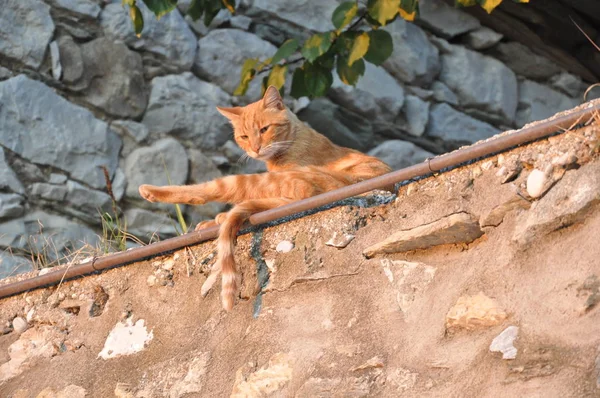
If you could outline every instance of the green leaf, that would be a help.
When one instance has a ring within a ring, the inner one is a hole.
[[[310,95],[305,85],[305,73],[303,68],[298,68],[294,70],[292,80],[291,89],[290,93],[292,97],[298,99],[301,97],[305,97]]]
[[[369,0],[367,4],[367,10],[370,16],[377,21],[384,27],[388,21],[393,19],[399,12],[400,0]]]
[[[332,15],[332,22],[336,29],[340,30],[349,24],[356,15],[358,10],[358,4],[354,1],[349,1],[340,4],[334,11]]]
[[[333,81],[331,70],[318,65],[313,65],[309,63],[305,63],[304,68],[304,84],[310,96],[315,97],[319,97],[325,95],[327,91],[332,85]]]
[[[136,4],[136,0],[122,0],[122,6],[128,5],[126,6],[132,7]]]
[[[271,64],[277,64],[282,60],[289,57],[291,55],[298,49],[299,43],[297,39],[289,39],[282,44],[274,55],[271,60]]]
[[[337,68],[336,68],[338,75],[343,83],[354,86],[357,82],[360,77],[365,74],[365,64],[363,60],[359,59],[350,66],[347,60],[343,57],[338,57],[337,62]]]
[[[288,67],[280,65],[275,65],[268,76],[267,87],[272,85],[276,87],[280,92],[285,82],[285,78],[287,71]]]
[[[348,58],[347,63],[348,61],[348,66],[352,66],[355,62],[363,57],[367,53],[369,46],[370,38],[368,33],[364,32],[355,37]]]
[[[259,63],[258,59],[250,58],[245,60],[244,64],[241,71],[240,83],[233,93],[237,96],[244,95],[248,89],[249,83],[252,81],[256,74],[256,67]]]
[[[129,10],[130,18],[132,22],[134,27],[134,31],[137,37],[141,37],[141,33],[143,29],[144,23],[142,14],[140,9],[135,4],[129,8]]]
[[[190,6],[187,11],[187,15],[189,15],[192,19],[194,21],[198,20],[202,15],[204,12],[204,0],[192,0]]]
[[[205,26],[208,27],[214,18],[219,12],[223,7],[223,3],[219,0],[204,0],[205,6],[204,21],[203,21]]]
[[[155,14],[157,18],[159,18],[175,9],[177,2],[176,0],[142,0],[147,7]]]
[[[414,21],[418,13],[418,0],[402,0],[399,9],[399,13],[402,18],[408,21]]]
[[[369,48],[367,52],[364,56],[365,60],[377,66],[381,65],[393,52],[393,40],[391,36],[387,31],[380,29],[376,30],[373,30],[368,33],[370,40]]]
[[[473,6],[477,4],[477,0],[455,0],[455,6],[459,6],[464,7]]]
[[[235,13],[235,0],[221,0],[224,7],[228,9],[232,15],[233,14]]]
[[[301,52],[304,57],[307,61],[312,63],[315,59],[327,52],[331,45],[335,37],[334,32],[326,32],[324,33],[319,33],[315,34],[308,39],[307,39],[302,48]]]

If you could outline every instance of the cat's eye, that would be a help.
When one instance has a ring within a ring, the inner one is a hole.
[[[248,138],[248,136],[247,135],[244,135],[240,136],[240,139],[245,140],[249,139]]]
[[[260,129],[260,134],[263,134],[269,129],[270,125],[268,125]]]

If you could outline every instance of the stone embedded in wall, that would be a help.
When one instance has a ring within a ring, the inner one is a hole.
[[[123,147],[121,151],[121,157],[126,157],[136,148],[141,145],[145,144],[149,136],[149,130],[146,125],[130,120],[115,120],[109,125],[113,130],[119,134],[123,142]]]
[[[478,328],[489,327],[500,324],[507,318],[506,312],[498,305],[496,301],[488,297],[481,292],[473,296],[461,296],[453,307],[448,312],[446,316],[446,328],[449,330],[456,330],[460,329],[473,330]]]
[[[194,62],[194,72],[200,77],[217,85],[230,94],[234,92],[239,83],[240,70],[245,60],[251,58],[267,59],[273,55],[277,49],[274,45],[250,33],[235,29],[219,29],[210,32],[198,41],[198,53]],[[251,84],[246,96],[254,101],[260,96],[261,79],[256,79]]]
[[[141,9],[144,21],[144,29],[143,36],[139,38],[135,35],[127,10],[119,3],[113,3],[105,6],[100,17],[102,27],[106,36],[114,40],[121,40],[134,50],[140,50],[150,53],[158,59],[163,67],[173,72],[187,71],[191,69],[197,49],[197,42],[196,38],[177,9],[163,16],[158,20],[152,12],[141,1],[136,5]]]
[[[455,92],[462,107],[473,108],[498,116],[506,123],[510,124],[514,122],[517,106],[517,82],[515,74],[507,67],[498,60],[467,49],[461,46],[452,45],[452,52],[441,56],[442,68],[439,79]]]
[[[95,224],[99,225],[101,222],[101,215],[105,212],[112,212],[112,201],[109,195],[105,192],[88,188],[83,185],[73,181],[66,182],[67,194],[65,198],[67,206],[63,210],[90,224]],[[57,203],[57,205],[62,207],[66,203]]]
[[[231,106],[231,97],[216,85],[200,80],[190,73],[186,72],[180,75],[169,75],[152,79],[150,97],[148,107],[143,119],[142,123],[147,126],[151,134],[169,134],[184,140],[191,140],[193,146],[205,149],[215,149],[224,144],[231,135],[232,130],[229,121],[216,110],[216,106]]]
[[[430,103],[422,100],[418,96],[408,95],[406,99],[402,113],[406,122],[406,131],[413,136],[422,136],[425,132],[429,117]]]
[[[175,219],[155,210],[151,211],[137,208],[132,208],[124,211],[124,217],[127,221],[128,232],[140,238],[148,238],[158,234],[162,236],[176,236],[175,226],[177,223]]]
[[[0,193],[0,219],[6,219],[15,218],[21,216],[24,212],[24,200],[23,196],[17,194],[9,193]]]
[[[0,144],[24,158],[37,164],[53,166],[70,174],[71,178],[84,182],[94,188],[103,188],[105,184],[103,172],[98,166],[106,166],[111,177],[116,169],[121,142],[120,138],[110,130],[105,122],[97,119],[86,109],[71,103],[40,82],[32,80],[22,74],[0,83],[0,102],[3,106],[0,110]],[[32,135],[32,130],[39,134]]]
[[[340,2],[336,0],[324,0],[316,2],[309,0],[296,0],[292,2],[285,0],[253,0],[250,7],[246,12],[246,16],[257,17],[267,14],[270,19],[281,19],[292,22],[293,24],[315,31],[323,32],[334,29],[334,27],[331,21],[331,15]]]
[[[451,105],[455,106],[459,104],[458,98],[454,92],[443,83],[439,81],[434,81],[431,87],[433,92],[433,96],[436,101],[441,102],[445,102]]]
[[[425,249],[435,246],[444,244],[469,243],[483,235],[477,220],[467,213],[461,212],[444,217],[431,223],[422,225],[408,230],[404,230],[393,233],[382,241],[367,248],[363,251],[363,255],[369,258],[379,254],[405,252],[410,250]]]
[[[413,262],[398,260],[381,259],[381,262],[384,272],[397,293],[396,300],[402,312],[407,315],[413,303],[424,296],[424,292],[427,287],[433,280],[436,272],[436,268],[419,262]]]
[[[338,74],[333,72],[334,82],[328,94],[336,103],[356,113],[372,118],[378,118],[389,121],[393,121],[403,107],[405,99],[404,94],[404,90],[400,84],[387,72],[382,68],[366,62],[365,74],[360,78],[355,86],[351,86],[343,83],[339,78]]]
[[[42,199],[50,201],[62,202],[66,197],[68,190],[66,186],[61,184],[62,185],[40,182],[36,182],[29,186],[30,195],[31,199]]]
[[[298,113],[298,117],[320,133],[326,136],[334,142],[339,145],[365,151],[369,149],[373,146],[373,132],[370,122],[362,116],[336,105],[324,98],[318,98],[310,102],[308,107],[302,110]]]
[[[256,370],[249,370],[247,365],[241,368],[236,372],[236,376],[231,396],[231,398],[239,398],[253,396],[270,396],[284,387],[292,378],[293,372],[294,358],[290,355],[286,353],[276,353],[270,358],[268,363],[261,368]]]
[[[472,31],[480,27],[480,23],[478,19],[462,11],[458,8],[452,6],[441,0],[421,0],[419,3],[419,11],[416,23],[423,26],[437,35],[447,39]]]
[[[525,210],[530,209],[531,203],[520,196],[516,195],[505,202],[493,208],[490,212],[486,214],[481,217],[479,222],[481,227],[495,227],[499,225],[503,222],[505,216],[510,212],[517,210]]]
[[[0,146],[0,190],[6,190],[11,191],[17,193],[25,193],[23,186],[17,177],[15,173],[6,160],[4,149]],[[1,108],[0,110],[0,116],[1,114]]]
[[[472,49],[477,50],[485,50],[497,44],[503,37],[503,35],[492,30],[486,27],[481,27],[477,29],[470,32],[466,36],[466,42]]]
[[[19,274],[32,271],[34,269],[32,263],[27,259],[21,256],[13,255],[8,252],[0,251],[0,279]]]
[[[421,162],[428,158],[432,158],[434,155],[410,142],[399,140],[390,140],[382,143],[368,152],[369,156],[374,156],[380,159],[389,165],[394,170],[398,170]]]
[[[89,40],[98,36],[101,31],[98,20],[101,10],[101,8],[97,1],[91,0],[49,0],[45,1],[51,6],[51,16],[59,31],[63,31],[81,40]]]
[[[190,177],[189,179],[191,184],[196,184],[212,180],[221,177],[222,175],[221,171],[215,166],[211,159],[204,154],[200,150],[194,149],[188,149],[188,156],[190,160]]]
[[[15,60],[31,68],[38,69],[44,59],[48,45],[53,35],[55,27],[50,15],[50,7],[41,0],[4,0],[0,10],[0,53],[4,57]]]
[[[185,149],[179,142],[172,138],[165,138],[154,142],[150,147],[142,147],[135,150],[126,158],[124,171],[128,181],[128,185],[126,191],[126,196],[132,198],[141,199],[138,190],[140,185],[147,184],[162,186],[167,185],[182,185],[187,182],[189,169],[188,162],[188,158]],[[170,179],[170,184],[167,176],[167,172]]]
[[[465,142],[472,143],[489,138],[500,132],[500,130],[486,123],[471,117],[458,111],[443,102],[442,104],[437,104],[431,107],[429,122],[427,128],[426,135],[432,137],[440,138],[445,141],[456,142]]]
[[[83,100],[113,116],[134,118],[142,115],[148,102],[148,94],[144,80],[142,58],[138,53],[132,51],[122,42],[102,37],[80,45],[81,65],[72,43],[67,39],[63,41],[63,52],[72,52],[74,65],[66,64],[67,60],[63,61],[65,72],[73,75],[68,77],[70,88],[81,92]],[[80,67],[82,73],[78,79],[73,79]]]
[[[96,19],[100,15],[101,9],[99,5],[95,2],[91,0],[46,0],[46,2],[52,6],[69,12],[78,16],[91,18],[92,19]]]
[[[544,57],[537,54],[522,44],[517,42],[509,42],[507,43],[500,43],[492,50],[491,54],[505,64],[517,74],[531,79],[540,80],[549,78],[561,71],[560,67]]]
[[[533,121],[545,119],[553,115],[557,112],[573,108],[579,104],[579,99],[571,98],[547,86],[529,80],[525,80],[519,83],[519,108],[517,114],[517,122],[520,126]]]
[[[586,90],[588,85],[583,82],[578,76],[565,72],[563,72],[554,76],[550,79],[550,83],[552,87],[570,96],[575,98],[581,96],[584,91]]]
[[[27,234],[25,223],[21,217],[16,219],[12,219],[8,221],[0,222],[0,248],[3,249],[9,248],[16,249],[22,249],[26,247],[25,239],[21,239]]]
[[[2,66],[0,66],[0,80],[3,80],[13,77],[13,73],[9,69]]]
[[[600,203],[600,163],[596,161],[585,165],[576,170],[566,172],[562,179],[543,197],[532,205],[529,211],[521,214],[518,218],[512,240],[524,247],[534,241],[556,230],[584,221],[588,213]]]
[[[62,70],[62,80],[65,84],[70,85],[74,84],[77,81],[83,76],[84,68],[84,64],[81,49],[71,36],[67,35],[62,35],[56,40],[59,48],[59,54]],[[77,90],[77,87],[69,87],[72,89]]]
[[[390,57],[386,60],[383,66],[387,71],[401,81],[410,84],[427,84],[434,80],[437,76],[440,70],[440,62],[438,49],[430,43],[425,33],[419,27],[412,23],[407,22],[400,17],[392,23],[383,28],[391,34],[393,40],[394,50]]]

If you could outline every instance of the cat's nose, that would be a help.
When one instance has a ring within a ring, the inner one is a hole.
[[[253,145],[252,148],[254,152],[258,154],[261,148],[261,145],[259,144],[255,145]]]

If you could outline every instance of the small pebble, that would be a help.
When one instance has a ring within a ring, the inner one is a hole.
[[[519,328],[515,326],[509,326],[493,340],[490,346],[490,351],[495,352],[500,352],[503,354],[502,359],[515,359],[517,354],[517,348],[514,347],[513,343],[516,338],[518,334]]]
[[[148,286],[154,286],[156,284],[157,280],[156,276],[155,275],[151,275],[147,278],[147,282]]]
[[[536,198],[541,197],[548,188],[549,186],[548,175],[542,171],[538,169],[532,170],[527,179],[527,191],[531,198]]]
[[[27,330],[28,326],[27,321],[21,317],[17,317],[13,319],[12,323],[13,329],[16,333],[20,334]]]
[[[292,242],[285,240],[280,242],[279,242],[277,246],[276,247],[276,251],[282,253],[287,253],[291,251],[294,247],[294,245]]]
[[[41,276],[47,274],[49,271],[50,273],[50,268],[42,268],[39,272],[39,274],[37,275]]]
[[[552,162],[553,165],[564,167],[571,165],[577,162],[578,159],[574,154],[570,153],[564,153],[564,154],[554,159]]]
[[[33,318],[35,311],[34,307],[33,309],[32,307],[27,313],[26,318],[27,322],[31,322],[31,321]]]
[[[171,270],[174,266],[174,259],[168,259],[163,263],[162,268],[165,270]]]

